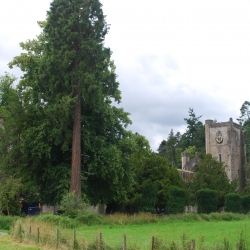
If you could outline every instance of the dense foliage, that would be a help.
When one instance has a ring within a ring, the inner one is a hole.
[[[244,195],[240,197],[241,199],[241,210],[242,212],[247,214],[250,210],[250,195]]]
[[[196,116],[193,109],[189,108],[189,117],[184,119],[187,125],[187,129],[185,133],[181,135],[178,131],[175,135],[172,129],[167,139],[162,141],[159,146],[158,150],[158,154],[165,158],[170,162],[172,166],[177,168],[181,168],[181,152],[187,152],[192,151],[191,158],[198,154],[199,158],[203,158],[205,154],[205,127],[200,120],[201,116],[197,117]]]
[[[217,210],[217,192],[213,190],[207,189],[201,189],[203,190],[199,190],[196,192],[196,196],[198,211],[198,213],[205,213],[207,214],[218,211]]]
[[[18,97],[13,100],[8,96],[12,108],[10,117],[3,113],[6,130],[5,134],[9,130],[15,142],[4,141],[3,147],[7,148],[8,143],[16,147],[15,156],[19,161],[15,160],[8,149],[4,157],[8,157],[16,164],[13,168],[26,178],[33,190],[44,203],[59,203],[63,194],[68,191],[70,186],[79,195],[82,190],[92,204],[106,203],[112,200],[124,200],[132,182],[131,162],[128,160],[135,146],[131,133],[124,128],[131,122],[126,112],[114,104],[120,102],[121,94],[118,88],[119,84],[116,80],[115,67],[111,57],[111,51],[103,45],[108,29],[99,0],[84,1],[80,0],[69,1],[61,0],[54,0],[48,13],[46,22],[38,22],[43,32],[34,40],[29,40],[20,45],[25,52],[13,59],[9,66],[17,66],[25,73],[13,93]],[[1,108],[5,111],[8,107],[8,102],[1,102]],[[75,124],[78,124],[77,136],[74,131]],[[74,145],[74,140],[78,140],[78,149]],[[13,128],[8,127],[12,121]],[[5,88],[3,96],[7,96]],[[29,195],[25,191],[24,198]],[[79,154],[80,156],[80,173],[79,166]],[[7,159],[4,166],[7,167]],[[81,188],[79,192],[79,180]],[[78,162],[76,167],[74,161]],[[73,155],[77,151],[77,156]]]
[[[207,154],[204,158],[197,167],[197,170],[191,183],[191,189],[190,187],[191,193],[194,195],[198,190],[205,189],[217,190],[218,200],[218,204],[217,202],[218,207],[222,207],[224,204],[224,197],[227,193],[234,192],[237,188],[238,185],[237,180],[230,182],[226,174],[225,169],[226,167],[223,162],[220,162],[215,158],[211,156],[213,155]]]
[[[139,207],[139,211],[144,212],[155,212],[155,208],[157,201],[157,188],[155,184],[151,182],[149,182],[145,184],[142,192],[142,196],[141,198]]]
[[[183,213],[184,211],[185,205],[185,201],[186,191],[183,189],[177,187],[173,187],[171,190],[169,199],[167,205],[167,213],[175,214],[179,213]]]
[[[177,169],[171,167],[171,165],[168,160],[151,151],[148,142],[144,137],[137,134],[135,135],[135,139],[137,143],[137,147],[131,157],[131,161],[133,166],[133,171],[134,183],[130,192],[128,192],[128,199],[125,203],[126,205],[126,209],[130,211],[137,211],[137,209],[140,205],[141,200],[143,191],[148,183],[152,183],[156,187],[157,191],[157,200],[155,206],[156,212],[162,212],[165,210],[170,193],[171,187],[176,186],[181,188],[185,188],[185,184],[178,173]]]
[[[241,202],[240,195],[235,193],[229,193],[225,195],[225,211],[228,212],[232,212],[239,213],[241,209]]]
[[[225,172],[226,166],[209,155],[205,155],[205,127],[192,108],[188,109],[189,117],[184,119],[188,128],[184,134],[171,130],[167,139],[162,141],[158,149],[158,154],[151,151],[148,141],[142,136],[126,129],[130,123],[129,114],[117,105],[121,100],[121,93],[116,79],[115,66],[111,58],[111,50],[103,45],[109,29],[99,0],[53,0],[45,22],[38,22],[42,33],[35,39],[20,43],[23,53],[15,57],[9,65],[11,67],[17,66],[22,70],[23,75],[15,88],[16,78],[7,74],[0,77],[0,117],[4,116],[4,128],[0,128],[0,211],[9,214],[17,213],[18,207],[17,199],[22,196],[26,202],[33,201],[41,201],[47,204],[59,204],[71,189],[79,199],[83,198],[91,204],[107,204],[117,210],[126,209],[163,212],[168,204],[169,212],[176,213],[183,210],[183,190],[187,187],[193,204],[198,190],[210,188],[217,191],[218,198],[217,207],[224,206],[224,196],[228,193],[237,191],[237,179],[230,183]],[[197,154],[201,160],[197,167],[192,183],[186,186],[176,169],[181,167],[181,155],[184,151],[190,153],[191,158]],[[240,119],[243,123],[243,128],[247,145],[247,157],[250,158],[250,124],[249,111],[250,103],[246,101],[242,106]],[[246,174],[250,176],[250,163],[245,166]],[[248,211],[247,198],[244,198],[244,211]],[[249,193],[250,180],[247,180],[247,187],[244,192]]]

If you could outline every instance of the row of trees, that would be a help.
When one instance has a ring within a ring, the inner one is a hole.
[[[152,152],[147,141],[144,137],[127,130],[127,125],[131,123],[127,112],[115,105],[121,101],[121,95],[116,77],[114,63],[111,59],[111,50],[104,46],[104,39],[109,29],[102,11],[100,0],[53,0],[45,22],[38,22],[42,32],[35,39],[20,43],[23,53],[15,57],[9,67],[19,67],[23,72],[21,79],[16,86],[16,78],[6,73],[0,79],[0,115],[4,117],[4,129],[0,129],[0,154],[1,198],[0,209],[10,211],[9,206],[11,202],[15,203],[15,196],[20,196],[27,202],[37,200],[47,204],[58,204],[66,192],[73,191],[78,197],[82,197],[92,204],[104,203],[113,204],[125,204],[132,207],[137,206],[140,202],[140,197],[148,184],[153,182],[157,189],[157,206],[162,207],[172,185],[184,185],[176,169],[172,169],[168,161]]]

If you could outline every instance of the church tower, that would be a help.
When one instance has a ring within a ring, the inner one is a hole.
[[[245,176],[243,167],[246,162],[246,148],[243,134],[241,125],[237,124],[233,122],[231,117],[228,122],[221,122],[219,123],[212,120],[206,120],[205,123],[206,147],[206,153],[218,158],[218,161],[224,162],[227,167],[225,170],[228,177],[230,181],[231,181],[237,177],[239,178],[240,188],[243,188],[245,183]]]

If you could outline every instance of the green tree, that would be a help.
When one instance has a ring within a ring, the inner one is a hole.
[[[124,199],[132,181],[131,165],[128,159],[133,150],[133,140],[130,132],[124,129],[130,122],[127,112],[113,105],[121,101],[121,94],[118,88],[119,84],[116,80],[115,67],[111,57],[111,51],[103,45],[108,29],[99,0],[53,0],[46,22],[38,22],[43,31],[36,39],[21,44],[22,49],[27,51],[14,58],[10,65],[20,67],[24,74],[18,86],[24,97],[25,108],[29,114],[24,134],[24,147],[27,151],[26,158],[26,166],[22,170],[28,173],[28,166],[32,166],[34,177],[39,187],[39,193],[47,203],[59,202],[62,196],[67,190],[70,181],[70,190],[75,192],[76,196],[81,196],[81,190],[86,193],[91,203],[105,203],[111,200]]]
[[[22,189],[23,185],[21,179],[14,176],[5,176],[5,175],[1,170],[0,172],[1,176],[0,181],[0,215],[4,209],[5,210],[6,210],[8,215],[12,214],[11,213],[11,209],[15,214],[18,214],[19,207],[19,203],[16,201],[16,197],[20,192]]]
[[[163,140],[160,145],[158,149],[158,154],[165,158],[171,163],[172,167],[180,168],[181,166],[181,153],[180,142],[181,136],[179,132],[178,131],[175,135],[172,128],[167,139],[167,141]]]
[[[242,123],[243,127],[242,128],[244,135],[244,137],[246,145],[246,153],[248,161],[249,163],[250,155],[250,110],[250,102],[246,101],[245,101],[242,106],[240,110],[241,114],[239,118],[237,120]]]
[[[73,104],[70,108],[74,112],[70,113],[73,117],[72,126],[72,148],[71,175],[70,190],[75,191],[76,195],[81,196],[81,128],[82,110],[85,100],[90,97],[95,99],[95,104],[101,104],[105,96],[101,82],[109,80],[116,84],[112,70],[108,68],[113,66],[110,62],[111,51],[103,46],[104,38],[108,31],[108,27],[105,21],[99,0],[86,1],[78,0],[71,1],[67,0],[54,0],[51,5],[48,15],[47,23],[44,30],[47,43],[44,48],[43,55],[39,70],[40,74],[39,80],[41,81],[40,88],[44,98],[52,107],[57,109],[61,99],[67,98],[72,100]],[[116,97],[120,92],[114,93],[113,97]]]
[[[250,131],[250,102],[246,101],[242,104],[242,105],[240,109],[241,116],[237,119],[242,125],[242,130],[244,134],[244,140],[246,144],[246,152],[247,162],[244,167],[246,178],[245,182],[246,184],[245,189],[244,187],[243,193],[248,194],[249,194],[250,190],[250,177],[249,179],[250,173]]]
[[[31,113],[26,110],[23,97],[22,92],[15,88],[14,85],[16,78],[6,73],[5,75],[0,77],[0,113],[3,117],[4,123],[4,127],[0,129],[0,171],[2,171],[4,178],[7,179],[13,176],[18,179],[22,180],[23,187],[22,190],[22,194],[28,202],[30,197],[31,201],[37,200],[38,191],[35,179],[32,178],[32,166],[27,163],[28,155],[27,150],[25,150],[25,134],[24,132],[26,127],[29,122],[29,117]],[[39,134],[35,134],[31,143],[31,151],[36,147],[35,139]],[[27,172],[22,171],[27,167]],[[21,194],[21,189],[17,195]]]
[[[183,151],[187,148],[191,146],[195,146],[197,150],[198,155],[202,158],[204,156],[205,152],[205,127],[201,121],[199,120],[202,116],[196,117],[196,115],[193,109],[189,108],[189,118],[184,118],[187,124],[187,131],[183,134],[182,139],[182,147]]]
[[[155,212],[155,208],[157,201],[157,188],[154,183],[150,182],[146,182],[148,183],[145,183],[142,193],[142,196],[140,201],[139,210],[143,212]]]
[[[226,174],[225,169],[226,167],[223,162],[216,161],[218,160],[210,154],[207,154],[201,161],[198,165],[197,171],[196,171],[192,182],[191,183],[191,191],[194,197],[196,192],[199,190],[206,189],[214,190],[217,192],[218,196],[218,206],[223,206],[224,204],[224,197],[227,193],[234,192],[236,191],[238,183],[238,180],[236,179],[231,182],[229,180]]]
[[[134,178],[135,183],[134,184],[131,191],[128,194],[128,199],[126,202],[127,205],[135,208],[139,207],[145,185],[150,182],[154,184],[157,188],[157,196],[156,207],[158,212],[165,210],[172,186],[176,186],[181,188],[185,188],[185,185],[178,172],[176,168],[172,168],[168,160],[151,151],[147,151],[143,153],[143,157],[137,158],[139,157],[132,158]]]

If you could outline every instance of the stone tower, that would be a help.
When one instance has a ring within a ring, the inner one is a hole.
[[[227,168],[225,170],[228,177],[230,181],[238,177],[240,182],[240,188],[244,187],[245,181],[245,176],[243,167],[246,162],[246,148],[242,131],[242,126],[233,122],[231,117],[228,122],[221,122],[219,123],[212,120],[206,120],[205,123],[206,147],[206,153],[210,154],[226,164]]]

